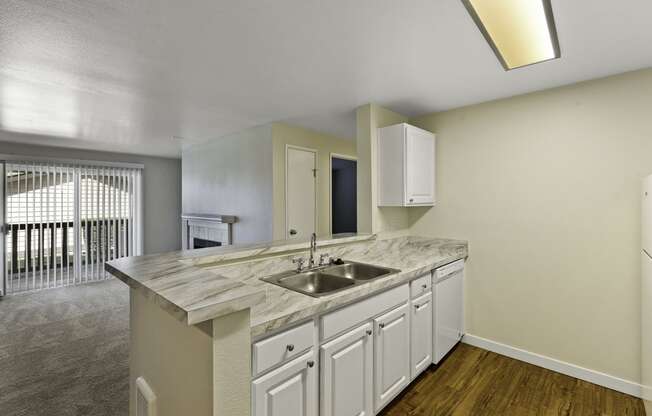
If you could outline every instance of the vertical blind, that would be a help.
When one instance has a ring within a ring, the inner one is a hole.
[[[8,162],[5,166],[5,262],[4,266],[6,289],[10,293],[71,285],[105,279],[104,263],[118,258],[141,254],[142,248],[141,209],[141,169],[105,166],[88,166],[73,164],[34,162]]]

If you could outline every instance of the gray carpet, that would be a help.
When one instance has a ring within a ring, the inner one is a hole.
[[[63,415],[104,416],[126,416],[128,412],[128,398],[129,312],[128,289],[122,282],[112,279],[107,281],[79,286],[10,296],[0,300],[0,416],[56,416]]]

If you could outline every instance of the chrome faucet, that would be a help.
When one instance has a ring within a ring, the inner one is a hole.
[[[322,253],[319,257],[318,265],[315,260],[315,254],[317,247],[317,238],[316,233],[312,233],[310,241],[310,249],[309,258],[307,261],[307,270],[310,270],[322,267],[331,263],[332,261],[328,253]],[[297,257],[292,259],[292,263],[297,264],[296,272],[301,273],[304,269],[304,265],[307,260],[301,257]]]
[[[314,233],[311,234],[310,247],[309,267],[312,268],[315,266],[314,254],[316,250],[317,247],[316,238],[317,240],[316,233],[312,232]]]

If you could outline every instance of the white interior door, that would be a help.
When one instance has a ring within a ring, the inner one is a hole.
[[[642,252],[642,278],[641,291],[642,295],[641,316],[641,326],[642,330],[641,343],[641,361],[642,365],[641,372],[642,376],[643,398],[646,400],[652,400],[652,259],[646,252]]]
[[[312,150],[292,147],[288,147],[286,155],[286,238],[291,239],[307,239],[316,229],[316,152]]]
[[[652,176],[648,176],[644,181],[643,185],[642,200],[642,247],[643,245],[641,272],[641,326],[642,330],[641,339],[641,359],[642,391],[644,400],[652,400]]]
[[[642,237],[642,247],[648,254],[652,255],[652,175],[645,178],[643,182],[642,209],[641,229]]]

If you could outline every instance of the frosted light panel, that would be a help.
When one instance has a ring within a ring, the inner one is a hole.
[[[551,8],[549,0],[462,0],[471,15],[506,70],[512,69],[557,58],[560,56],[558,41]]]

